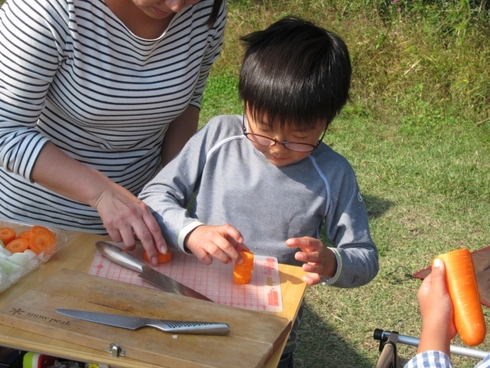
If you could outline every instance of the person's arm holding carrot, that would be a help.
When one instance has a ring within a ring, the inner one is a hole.
[[[432,367],[452,367],[452,363],[450,357],[450,343],[457,333],[453,317],[454,313],[450,296],[446,284],[446,268],[444,262],[440,259],[436,258],[433,263],[431,274],[425,278],[418,292],[418,297],[422,319],[422,328],[419,345],[417,350],[418,354],[405,365],[405,368]],[[490,367],[490,355],[475,367],[482,368],[486,368]]]
[[[431,274],[425,278],[418,292],[418,298],[422,320],[422,328],[419,345],[417,350],[418,354],[405,365],[405,368],[428,367],[452,367],[450,356],[450,342],[452,338],[456,336],[456,329],[453,322],[453,312],[451,300],[446,287],[445,278],[445,266],[441,259],[436,259],[433,264]]]

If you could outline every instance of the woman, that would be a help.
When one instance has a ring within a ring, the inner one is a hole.
[[[200,103],[209,71],[221,48],[226,15],[225,0],[43,0],[7,0],[0,10],[0,50],[2,61],[0,75],[0,217],[23,222],[36,223],[102,234],[108,233],[114,241],[123,241],[127,247],[134,247],[136,237],[141,240],[152,261],[156,263],[157,250],[165,254],[167,247],[157,223],[147,208],[136,196],[142,188],[180,149],[197,128]]]

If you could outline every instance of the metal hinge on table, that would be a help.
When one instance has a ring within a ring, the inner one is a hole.
[[[107,352],[112,354],[111,355],[114,357],[124,357],[125,355],[125,350],[117,344],[113,343],[111,343],[108,348]]]

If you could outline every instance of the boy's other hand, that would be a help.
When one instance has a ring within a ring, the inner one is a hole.
[[[318,239],[310,237],[302,237],[300,238],[291,238],[286,241],[286,245],[291,248],[298,248],[302,249],[295,254],[295,259],[304,263],[302,269],[308,274],[303,277],[303,281],[310,285],[314,285],[321,282],[321,275],[330,278],[335,275],[337,268],[337,262],[334,253],[329,249]]]
[[[248,249],[243,243],[243,237],[240,232],[231,225],[226,224],[214,226],[202,225],[195,228],[187,237],[185,245],[201,262],[207,265],[211,264],[214,258],[225,264],[236,262],[240,263],[242,261],[238,251]]]

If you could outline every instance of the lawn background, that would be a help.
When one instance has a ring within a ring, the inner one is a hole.
[[[333,123],[324,141],[348,159],[356,171],[370,217],[371,231],[379,250],[381,270],[375,280],[360,289],[346,289],[318,286],[308,288],[305,299],[306,307],[300,330],[300,346],[295,355],[295,368],[356,367],[373,367],[378,357],[378,343],[372,336],[375,328],[398,331],[404,335],[419,337],[420,319],[416,295],[421,280],[411,278],[413,273],[427,266],[435,255],[461,247],[476,250],[490,245],[490,72],[490,28],[489,3],[485,0],[355,0],[228,0],[228,23],[223,51],[212,71],[203,101],[200,125],[214,115],[241,113],[242,107],[237,97],[237,76],[243,51],[238,37],[262,28],[286,15],[300,16],[338,33],[349,46],[354,71],[351,92],[352,101]],[[471,358],[452,356],[456,367],[472,367],[476,361]],[[399,345],[400,356],[408,357],[415,354],[415,348]],[[490,351],[489,337],[478,349]],[[490,309],[483,307],[488,325]],[[453,344],[463,344],[457,338]]]
[[[425,1],[262,0],[228,0],[228,23],[223,51],[212,72],[203,102],[201,125],[217,114],[240,114],[243,108],[237,97],[237,77],[243,51],[238,37],[262,28],[286,15],[300,16],[339,34],[348,44],[353,65],[352,101],[332,124],[324,141],[348,159],[356,171],[369,214],[372,235],[379,249],[381,269],[376,279],[366,286],[354,290],[319,286],[309,287],[305,298],[306,308],[300,331],[300,345],[295,355],[295,367],[315,368],[334,367],[374,367],[379,356],[378,342],[373,339],[374,328],[395,331],[418,338],[421,325],[416,294],[421,282],[410,275],[429,265],[435,255],[461,247],[476,250],[490,245],[490,72],[490,26],[487,2]],[[452,356],[456,367],[472,367],[477,361],[471,358]],[[409,357],[415,354],[417,348],[400,345],[400,356]],[[490,338],[478,348],[490,351]],[[483,307],[488,325],[490,309]],[[457,338],[452,343],[462,345]]]

